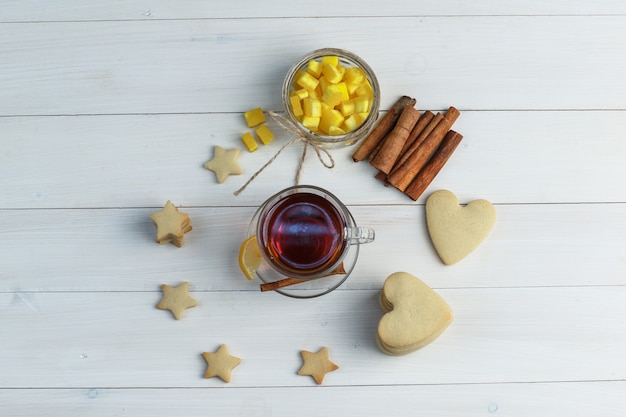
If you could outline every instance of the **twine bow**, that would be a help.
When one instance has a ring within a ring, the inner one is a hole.
[[[256,171],[242,187],[233,193],[236,197],[268,166],[273,163],[286,148],[298,142],[303,142],[304,145],[296,176],[296,185],[299,185],[308,146],[310,146],[314,149],[319,160],[323,166],[329,169],[334,168],[335,164],[334,160],[328,150],[321,147],[300,131],[294,123],[285,117],[271,110],[267,113],[277,124],[285,130],[296,136],[280,148],[273,157],[264,164],[260,169]],[[322,154],[325,154],[327,159],[326,161]]]

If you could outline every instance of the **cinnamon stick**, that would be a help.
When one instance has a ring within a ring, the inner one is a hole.
[[[374,148],[367,159],[370,161],[374,159],[380,150],[385,141],[388,136],[389,131],[379,142]],[[392,128],[393,130],[393,125]]]
[[[431,111],[426,110],[419,118],[404,146],[400,153],[400,155],[389,173],[392,173],[394,169],[408,158],[407,152],[412,152],[413,148],[416,148],[426,135],[433,129],[436,124],[431,124],[431,122],[435,116]],[[390,184],[387,180],[388,174],[381,171],[378,171],[375,178],[383,182],[383,183],[387,188]],[[444,117],[439,114],[439,120]],[[377,151],[375,149],[372,155]]]
[[[397,121],[403,109],[408,106],[413,107],[417,100],[407,96],[402,96],[385,115],[352,155],[354,162],[362,161],[366,159],[377,145],[382,141],[393,128]]]
[[[384,145],[386,141],[389,136],[390,131],[376,146],[372,151],[369,156],[369,160],[370,162],[375,159],[383,145]],[[402,155],[406,146],[406,142],[405,145],[400,153],[400,155]],[[420,116],[417,121],[416,125],[416,127],[418,122],[419,124],[422,117],[422,116]],[[410,134],[407,142],[409,141],[413,141]],[[432,114],[432,112],[428,111],[424,113],[428,113]],[[395,123],[393,127],[392,125],[391,131],[395,127]],[[387,175],[387,174],[383,172],[382,175]],[[430,116],[426,116],[427,119]],[[413,131],[410,133],[413,134]],[[415,126],[414,129],[412,130],[415,130]]]
[[[289,277],[280,280],[266,283],[260,284],[260,288],[261,292],[273,291],[278,289],[297,284],[312,280],[312,279],[302,279]],[[317,279],[339,274],[346,274],[343,262],[327,275],[320,277],[314,279]]]
[[[418,173],[428,161],[444,138],[451,126],[460,114],[456,108],[450,107],[443,119],[424,140],[421,144],[397,170],[388,176],[388,181],[395,187],[404,192],[408,186],[413,180]]]
[[[435,116],[430,110],[425,110],[422,114],[411,132],[402,150],[401,151],[400,155],[404,155],[421,135],[424,130]]]
[[[378,171],[375,176],[375,178],[383,182],[385,186],[386,186],[390,185],[387,183],[387,174],[381,171]]]
[[[452,106],[450,106],[446,112],[444,116],[444,118],[448,121],[450,125],[453,125],[460,115],[460,114],[459,110]]]
[[[430,184],[443,167],[461,141],[463,136],[457,132],[450,130],[442,141],[440,146],[435,152],[432,157],[424,167],[417,175],[404,192],[413,200],[417,200]]]
[[[429,123],[425,126],[421,133],[417,136],[411,145],[403,152],[390,173],[391,174],[404,164],[409,157],[416,151],[423,142],[434,129],[445,117],[440,113],[438,113],[431,118]]]
[[[370,153],[368,159],[371,163],[377,156],[381,149],[385,144],[391,133],[394,129],[396,125],[404,110],[413,106],[407,106],[402,109],[398,115],[393,121],[393,123],[385,134],[385,135],[376,145]]]
[[[278,289],[297,284],[301,283],[305,280],[295,278],[288,277],[290,278],[285,278],[277,281],[260,284],[260,288],[261,292],[273,291]]]
[[[412,106],[408,106],[404,108],[393,129],[385,140],[382,146],[378,152],[375,158],[370,161],[372,166],[385,173],[390,172],[406,142],[420,115],[420,112]]]

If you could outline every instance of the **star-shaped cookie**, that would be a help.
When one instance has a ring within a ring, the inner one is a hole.
[[[322,347],[318,352],[314,353],[304,350],[301,351],[303,362],[303,364],[299,370],[297,375],[308,375],[313,377],[317,384],[322,384],[324,378],[327,373],[339,369],[339,366],[329,360],[328,355],[328,350],[326,347]]]
[[[226,345],[222,344],[216,352],[203,352],[202,355],[207,363],[207,368],[203,378],[219,377],[225,382],[230,382],[231,374],[232,369],[233,369],[241,363],[241,359],[230,354]]]
[[[227,150],[217,145],[214,148],[214,154],[213,158],[204,164],[204,168],[215,172],[218,183],[223,183],[229,175],[238,175],[243,173],[243,172],[237,161],[240,153],[240,149],[236,148],[231,150]]]
[[[176,287],[172,287],[165,284],[161,285],[163,296],[156,308],[163,310],[169,310],[174,316],[176,320],[180,320],[183,316],[184,311],[188,308],[196,306],[197,304],[196,300],[189,295],[189,282],[185,282]]]
[[[179,212],[175,205],[170,201],[168,200],[161,211],[150,214],[150,216],[157,228],[156,242],[160,244],[172,243],[180,248],[184,242],[184,234],[192,229],[191,223],[189,217],[186,213]]]

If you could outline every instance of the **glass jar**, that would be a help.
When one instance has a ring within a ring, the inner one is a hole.
[[[368,135],[378,117],[380,102],[380,88],[376,77],[370,66],[358,56],[348,51],[335,48],[323,48],[308,53],[292,66],[285,78],[282,88],[282,98],[287,118],[291,120],[299,131],[310,140],[321,146],[328,148],[339,148],[354,144]],[[294,113],[290,100],[291,95],[294,90],[295,77],[300,70],[305,70],[310,60],[318,60],[326,56],[337,56],[340,64],[346,68],[357,67],[363,70],[373,92],[373,96],[368,115],[355,130],[339,135],[327,135],[319,131],[314,131],[304,126]]]

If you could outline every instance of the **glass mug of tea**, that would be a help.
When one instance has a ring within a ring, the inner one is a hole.
[[[260,279],[266,283],[290,279],[290,285],[275,290],[281,294],[301,298],[309,298],[328,293],[342,284],[352,271],[358,257],[359,245],[374,241],[375,233],[372,228],[358,226],[346,206],[336,197],[328,191],[318,187],[306,185],[299,185],[282,190],[264,202],[254,215],[249,227],[248,236],[255,235],[263,260],[256,272]]]

